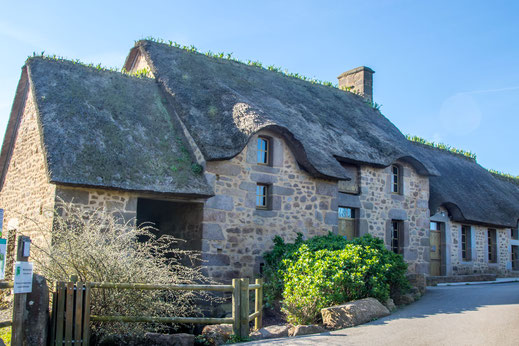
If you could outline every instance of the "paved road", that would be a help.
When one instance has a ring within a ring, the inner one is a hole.
[[[282,339],[266,340],[259,342],[247,343],[247,345],[380,345],[498,345],[519,345],[519,283],[504,283],[499,284],[428,288],[426,295],[419,301],[396,312],[388,317],[360,326],[316,335]]]

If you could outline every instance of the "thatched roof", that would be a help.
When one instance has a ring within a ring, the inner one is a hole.
[[[212,193],[203,175],[194,172],[192,154],[180,128],[175,122],[168,111],[167,100],[154,80],[131,77],[117,72],[103,71],[67,61],[37,57],[29,59],[24,68],[22,79],[28,78],[37,108],[50,181],[55,183],[104,187],[131,190],[206,196]],[[15,135],[12,126],[6,131],[0,164],[4,167],[8,164],[8,150]],[[14,106],[9,124],[17,122]]]
[[[422,159],[432,162],[439,172],[440,176],[430,177],[430,194],[429,207],[433,215],[439,206],[443,206],[448,209],[454,221],[508,227],[516,227],[519,217],[519,186],[509,181],[496,177],[472,159],[443,150],[420,144],[414,143]]]
[[[169,94],[176,112],[184,123],[207,160],[219,160],[232,158],[244,148],[251,136],[259,130],[267,128],[282,134],[292,148],[300,165],[314,176],[329,178],[349,179],[347,172],[339,165],[338,160],[386,167],[398,159],[404,159],[415,165],[420,173],[426,175],[437,173],[432,165],[416,157],[413,147],[393,124],[378,111],[367,105],[360,96],[331,87],[312,83],[264,69],[230,60],[215,58],[150,41],[139,41],[129,55],[126,64],[128,69],[137,54],[143,54],[159,82]]]

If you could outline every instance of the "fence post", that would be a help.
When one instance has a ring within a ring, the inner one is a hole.
[[[241,283],[240,279],[233,279],[232,282],[233,289],[232,294],[232,309],[233,327],[233,331],[234,335],[239,336],[240,334],[240,309],[241,287]]]
[[[83,332],[83,341],[82,345],[84,346],[88,346],[90,343],[90,317],[91,309],[90,305],[91,301],[91,285],[90,281],[85,283],[84,302],[85,300],[84,307]]]
[[[18,346],[23,344],[23,324],[24,312],[26,307],[27,293],[14,293],[13,316],[12,320],[11,343],[14,346]],[[28,262],[28,257],[23,256],[23,242],[31,239],[25,236],[18,236],[17,246],[16,261],[24,262]]]
[[[245,338],[249,336],[249,278],[242,278],[241,283],[240,316],[240,332],[239,336],[242,338]]]
[[[255,279],[255,283],[260,286],[260,287],[255,290],[255,312],[259,312],[259,314],[255,319],[255,330],[261,329],[262,327],[263,303],[263,279]]]

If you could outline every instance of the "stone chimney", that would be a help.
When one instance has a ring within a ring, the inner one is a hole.
[[[350,91],[361,95],[365,98],[370,102],[374,101],[373,100],[373,75],[374,71],[368,67],[364,66],[361,66],[345,72],[337,77],[339,82],[339,88],[351,88]]]

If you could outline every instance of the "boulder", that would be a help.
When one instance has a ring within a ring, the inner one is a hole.
[[[390,314],[389,310],[376,299],[374,298],[366,298],[360,300],[354,301],[341,305],[321,309],[322,318],[325,326],[330,329],[338,329],[350,327],[358,325],[386,316]]]
[[[420,295],[424,295],[426,291],[427,282],[425,274],[407,274],[406,276],[411,286],[413,286],[417,288],[420,294]]]
[[[396,306],[393,300],[394,299],[388,298],[384,304],[385,307],[391,312],[395,311],[396,310]]]
[[[411,286],[410,290],[409,291],[411,294],[416,295],[421,295],[419,288],[415,287],[416,286]]]
[[[415,300],[415,298],[413,294],[411,293],[405,293],[407,294],[399,295],[398,295],[394,297],[394,301],[396,305],[407,305],[413,303]]]
[[[299,326],[292,327],[289,331],[289,336],[295,336],[313,334],[322,333],[328,331],[326,329],[318,325],[297,325]]]
[[[204,335],[206,339],[214,345],[219,345],[224,344],[230,339],[233,332],[233,328],[232,324],[222,324],[218,325],[208,325],[204,327],[202,331],[202,335]]]
[[[146,345],[155,346],[194,346],[195,336],[191,334],[182,333],[174,334],[147,333],[145,335]]]
[[[49,289],[45,277],[38,274],[33,274],[32,292],[27,294],[26,305],[26,313],[24,313],[24,323],[23,327],[24,341],[29,345],[46,345],[49,321]]]
[[[265,339],[279,338],[284,337],[288,337],[289,335],[289,329],[290,325],[271,325],[273,326],[268,326],[260,329],[250,334],[250,338],[254,340]]]

